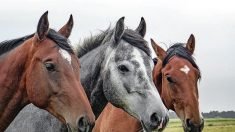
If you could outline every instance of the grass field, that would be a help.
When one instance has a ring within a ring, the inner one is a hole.
[[[235,118],[231,119],[233,118],[211,118],[209,119],[205,119],[205,125],[203,131],[206,132],[235,132]],[[183,129],[181,123],[179,119],[170,119],[169,123],[167,127],[164,132],[183,132]]]

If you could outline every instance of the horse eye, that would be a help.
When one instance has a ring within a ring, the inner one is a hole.
[[[55,71],[55,65],[53,63],[49,62],[48,62],[44,64],[46,65],[45,66],[47,70],[52,72]]]
[[[153,58],[152,61],[153,59],[154,65],[156,65],[158,61],[157,58]]]
[[[129,72],[129,69],[124,65],[119,65],[118,68],[121,72]]]
[[[170,75],[166,75],[166,78],[169,83],[175,83],[175,82],[171,76]]]

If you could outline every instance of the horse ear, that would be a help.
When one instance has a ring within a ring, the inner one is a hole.
[[[68,21],[58,32],[62,35],[67,38],[70,36],[74,23],[72,14],[71,13],[69,20]]]
[[[114,39],[115,43],[118,43],[120,40],[124,32],[124,18],[126,17],[123,17],[119,19],[116,24],[114,34]]]
[[[160,60],[163,60],[164,59],[166,55],[166,51],[163,49],[157,44],[155,42],[152,38],[151,40],[151,44],[157,56],[158,56]]]
[[[195,49],[195,38],[193,34],[191,34],[187,42],[186,47],[191,54],[193,54]]]
[[[37,29],[37,33],[36,33],[39,40],[43,40],[46,36],[48,32],[49,28],[48,15],[48,11],[46,11],[41,17],[38,23]]]
[[[144,18],[142,16],[141,19],[139,26],[136,28],[135,32],[136,30],[143,38],[145,36],[146,32],[146,23]]]

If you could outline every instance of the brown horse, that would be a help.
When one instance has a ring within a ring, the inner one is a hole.
[[[202,131],[204,124],[202,117],[199,111],[198,92],[197,83],[200,78],[200,71],[194,60],[192,56],[195,46],[195,39],[193,35],[191,35],[187,43],[185,48],[183,44],[178,43],[171,46],[166,52],[151,39],[152,46],[158,57],[159,57],[157,63],[154,68],[153,72],[153,76],[154,82],[159,92],[164,103],[168,109],[175,111],[178,116],[182,121],[185,132],[198,132]],[[117,132],[125,132],[123,131],[134,132],[141,131],[143,130],[139,121],[133,117],[132,117],[119,108],[117,108],[110,104],[108,104],[102,113],[97,120],[95,127],[92,131],[99,132],[110,132],[108,131]]]
[[[71,32],[73,25],[73,18],[71,16],[67,24],[61,28],[58,32],[49,28],[48,16],[48,12],[45,12],[41,17],[38,23],[36,34],[29,35],[21,38],[0,43],[0,94],[0,131],[4,131],[23,107],[30,103],[32,103],[38,107],[48,111],[64,123],[66,123],[70,131],[88,131],[94,123],[95,118],[84,90],[81,84],[79,75],[80,65],[78,59],[74,53],[68,42],[68,38]]]
[[[186,45],[181,43],[177,43],[173,45],[166,51],[165,51],[152,40],[151,41],[154,50],[159,58],[162,62],[162,66],[161,70],[156,70],[153,74],[155,83],[157,87],[163,101],[166,107],[176,112],[176,113],[181,120],[183,125],[184,131],[191,132],[201,132],[204,126],[204,121],[200,112],[199,107],[198,81],[201,77],[200,71],[192,56],[194,52],[195,48],[195,39],[194,35],[190,35]]]

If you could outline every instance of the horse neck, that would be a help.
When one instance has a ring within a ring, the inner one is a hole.
[[[25,88],[25,66],[27,58],[27,52],[24,52],[28,49],[26,45],[23,44],[5,54],[3,58],[1,58],[0,63],[1,66],[0,71],[1,74],[0,79],[0,90],[1,88],[0,97],[0,131],[3,131],[10,123],[15,117],[20,110],[28,103],[27,94]]]
[[[85,90],[88,97],[94,114],[95,114],[96,118],[98,118],[98,117],[108,102],[104,95],[103,90],[103,81],[101,73],[103,60],[104,56],[105,48],[106,50],[106,45],[102,45],[91,51],[80,58],[81,69],[80,74],[81,82]]]

